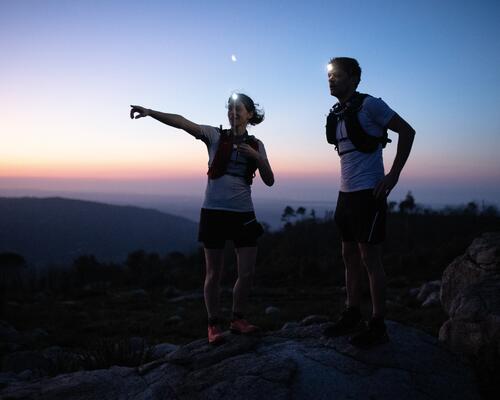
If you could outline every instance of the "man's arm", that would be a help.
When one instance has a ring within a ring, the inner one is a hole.
[[[187,132],[197,138],[201,135],[201,129],[200,125],[196,124],[180,115],[174,114],[165,113],[149,109],[139,106],[135,105],[131,105],[130,117],[133,119],[136,119],[144,117],[149,116],[163,123],[176,128],[181,129]]]
[[[392,166],[389,172],[377,185],[374,190],[375,198],[380,199],[387,196],[397,183],[401,172],[409,156],[415,136],[415,130],[403,119],[396,113],[389,122],[387,128],[399,134],[396,155]]]

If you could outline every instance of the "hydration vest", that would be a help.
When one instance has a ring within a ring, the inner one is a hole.
[[[217,150],[213,160],[208,170],[207,174],[210,179],[216,179],[226,174],[227,167],[230,160],[233,149],[234,137],[231,132],[231,130],[223,130],[221,125],[219,129],[220,135],[219,142]],[[247,159],[247,168],[243,177],[247,184],[251,185],[253,181],[257,167],[256,161],[253,159]],[[254,150],[259,151],[259,147],[257,139],[253,136],[246,135],[241,143],[248,143]]]
[[[343,105],[336,103],[332,108],[327,118],[326,127],[326,135],[328,143],[334,145],[337,152],[341,155],[355,151],[359,151],[365,153],[374,153],[378,148],[379,144],[382,144],[382,148],[385,148],[386,144],[392,142],[388,137],[387,130],[385,127],[381,137],[377,137],[366,133],[359,121],[358,113],[361,109],[365,98],[370,95],[355,92],[347,102]],[[336,136],[338,121],[345,120],[345,126],[347,135],[347,139],[340,139],[340,141],[349,139],[356,148],[342,152],[338,151],[338,140]]]

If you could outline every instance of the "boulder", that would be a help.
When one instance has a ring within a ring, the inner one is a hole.
[[[145,290],[141,288],[136,289],[120,292],[114,294],[113,298],[116,302],[121,303],[146,303],[150,301],[150,297],[149,293]]]
[[[0,354],[7,353],[20,350],[25,344],[25,338],[23,334],[18,331],[6,321],[0,319]]]
[[[418,330],[390,321],[386,321],[391,342],[368,351],[356,349],[349,344],[347,338],[324,339],[320,336],[325,324],[315,324],[271,332],[259,336],[225,335],[225,344],[211,347],[204,338],[180,347],[161,358],[138,368],[114,367],[104,370],[78,372],[27,382],[8,378],[4,380],[6,387],[0,390],[0,398],[52,400],[161,399],[257,399],[366,399],[398,399],[427,400],[431,398],[447,398],[457,400],[475,400],[480,398],[472,370],[441,346],[435,338]]]
[[[0,389],[1,389],[21,380],[23,379],[19,376],[22,374],[18,374],[11,372],[0,372]],[[33,372],[29,371],[25,373],[30,375],[31,379],[32,373]]]
[[[440,305],[440,295],[439,291],[434,291],[433,293],[432,291],[422,303],[422,307],[428,307]]]
[[[191,293],[174,297],[167,300],[171,303],[176,303],[186,301],[196,301],[200,300],[204,298],[204,294],[201,292],[197,291]]]
[[[441,281],[440,280],[436,280],[436,281],[427,282],[421,286],[416,297],[419,302],[422,303],[426,302],[426,301],[432,293],[439,293],[441,285]]]
[[[167,298],[171,298],[180,296],[182,293],[182,292],[173,286],[167,286],[163,291],[163,295]]]
[[[289,329],[296,328],[300,326],[300,323],[295,321],[289,321],[284,324],[281,329],[284,330]]]
[[[500,358],[500,276],[484,280],[465,288],[455,297],[451,305],[449,313],[450,319],[445,322],[439,331],[439,340],[448,344],[452,350],[464,354],[477,356],[489,353],[490,358],[494,353]]]
[[[21,334],[12,326],[7,322],[3,320],[0,320],[0,341],[5,342],[18,342],[22,341],[22,334]]]
[[[277,307],[273,306],[267,306],[265,310],[265,314],[268,315],[280,313],[281,310]]]
[[[329,321],[329,317],[325,315],[312,315],[305,317],[300,323],[301,326],[308,326],[308,325],[324,323]]]
[[[67,350],[57,346],[52,346],[41,351],[41,355],[47,359],[50,360],[54,367],[54,371],[60,371],[62,370],[67,372],[72,371],[83,369],[83,362],[82,355],[78,353]]]
[[[54,369],[54,365],[52,361],[39,352],[33,351],[19,351],[8,354],[3,358],[2,365],[2,371],[19,373],[29,369],[37,374],[35,375],[42,376],[47,375]]]
[[[453,351],[467,355],[478,357],[480,363],[487,367],[495,365],[500,359],[500,233],[487,233],[474,240],[465,253],[453,261],[444,272],[441,291],[441,302],[449,318],[442,326],[439,333],[439,340],[447,344]]]
[[[440,294],[441,282],[442,281],[438,280],[427,282],[416,288],[412,288],[408,290],[408,294],[410,297],[409,304],[420,305],[423,307],[428,307],[440,305]],[[390,301],[386,302],[389,306]]]
[[[19,352],[28,348],[33,347],[45,341],[49,335],[48,332],[40,328],[29,331],[19,332],[6,321],[0,320],[0,354],[16,352]]]
[[[174,316],[169,317],[167,321],[168,324],[177,324],[181,322],[183,320],[181,316],[177,315],[172,315]]]
[[[152,352],[152,359],[155,360],[165,357],[168,354],[178,349],[179,347],[180,346],[168,343],[163,343],[157,345],[153,347]]]
[[[475,239],[463,255],[456,258],[445,270],[442,277],[441,294],[441,303],[445,311],[449,314],[451,305],[455,297],[468,286],[490,277],[500,275],[500,231],[493,233],[485,233],[480,237]]]

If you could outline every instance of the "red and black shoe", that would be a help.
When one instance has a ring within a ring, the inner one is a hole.
[[[256,326],[251,324],[247,321],[244,319],[236,319],[231,321],[230,326],[230,331],[234,334],[251,334],[259,332],[260,330],[261,329]]]
[[[208,340],[209,344],[215,345],[223,343],[224,341],[223,333],[219,325],[208,325]]]

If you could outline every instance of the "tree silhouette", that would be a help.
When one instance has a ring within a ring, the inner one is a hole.
[[[287,223],[291,222],[288,220],[293,217],[295,217],[295,212],[293,208],[289,206],[286,206],[283,212],[281,217],[281,221]]]
[[[471,215],[477,215],[479,211],[479,207],[477,203],[473,201],[470,201],[466,206],[464,210],[464,214]]]
[[[299,207],[298,207],[296,211],[296,215],[301,217],[302,218],[303,218],[306,212],[306,208],[305,208],[301,206]]]
[[[76,271],[78,279],[78,283],[83,284],[87,284],[91,282],[95,282],[102,279],[102,272],[103,268],[94,255],[83,255],[76,258],[73,262],[73,266]]]
[[[166,277],[166,262],[162,260],[158,253],[153,252],[151,253],[147,253],[141,249],[128,254],[125,264],[128,272],[129,273],[130,283],[137,284],[147,287],[157,286],[165,283]],[[177,253],[171,253],[171,255]]]
[[[414,210],[416,206],[414,197],[413,196],[410,190],[407,194],[405,199],[399,203],[399,209],[401,213],[408,213]]]

